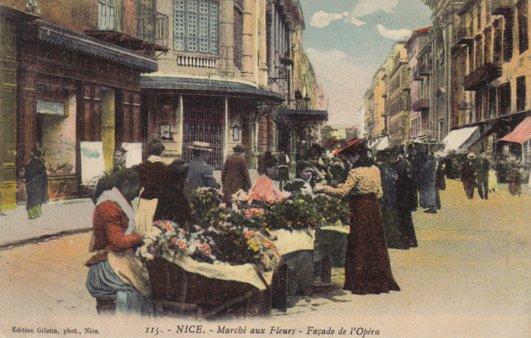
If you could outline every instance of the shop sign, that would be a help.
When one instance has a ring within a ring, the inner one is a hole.
[[[65,104],[64,102],[56,101],[51,101],[39,99],[37,99],[37,113],[40,114],[50,115],[57,116],[66,117],[65,108]]]

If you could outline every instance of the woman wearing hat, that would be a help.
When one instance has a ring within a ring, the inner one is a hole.
[[[344,197],[348,195],[350,202],[350,231],[345,266],[345,278],[344,289],[358,295],[388,293],[390,291],[399,291],[400,289],[392,274],[389,255],[387,250],[379,201],[383,194],[382,190],[380,172],[368,155],[365,140],[356,139],[338,152],[343,156],[350,157],[353,167],[349,172],[347,180],[336,188],[329,186],[316,185],[316,190],[321,190],[325,193]]]

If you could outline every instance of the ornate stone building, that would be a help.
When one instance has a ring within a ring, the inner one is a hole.
[[[529,0],[508,0],[504,1],[470,0],[464,4],[459,13],[460,19],[456,28],[457,39],[452,51],[452,56],[455,61],[452,70],[454,75],[452,85],[453,96],[452,105],[452,128],[477,127],[478,131],[473,149],[477,151],[485,150],[490,153],[506,154],[510,152],[530,159],[528,145],[515,142],[497,142],[511,132],[525,117],[530,115],[531,103],[530,97],[531,93],[531,57],[529,49],[530,34],[529,29]]]
[[[426,5],[430,7],[433,13],[432,17],[433,19],[428,50],[426,52],[431,58],[429,74],[430,87],[429,114],[429,129],[436,140],[442,141],[450,130],[451,122],[451,92],[450,88],[451,78],[451,49],[454,44],[455,38],[455,26],[459,16],[459,11],[465,0],[422,0]]]
[[[431,137],[428,129],[429,121],[429,95],[430,91],[429,82],[429,78],[426,64],[421,55],[429,40],[429,33],[430,27],[415,30],[406,45],[408,53],[408,60],[410,72],[411,86],[411,90],[410,94],[411,98],[410,131],[410,139],[424,140]]]
[[[390,60],[389,72],[383,77],[386,84],[385,103],[385,113],[388,127],[389,141],[391,146],[403,144],[409,139],[410,121],[410,83],[409,65],[407,55],[406,42],[399,42],[394,45]]]

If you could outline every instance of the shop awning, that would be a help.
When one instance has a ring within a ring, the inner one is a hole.
[[[128,49],[97,40],[81,34],[43,22],[38,22],[37,35],[39,40],[62,47],[63,48],[73,50],[107,60],[135,68],[143,72],[152,72],[156,71],[158,66],[156,60],[149,57],[137,54]]]
[[[285,109],[280,111],[281,114],[288,117],[296,117],[309,118],[313,120],[323,121],[327,121],[328,119],[328,112],[325,110],[321,110],[299,109]]]
[[[531,116],[525,118],[514,130],[499,140],[500,141],[516,143],[522,144],[526,142],[531,139]]]
[[[469,127],[453,130],[446,136],[442,142],[444,144],[444,148],[443,153],[447,155],[450,151],[454,151],[457,153],[463,153],[467,152],[470,146],[477,142],[480,138],[480,134],[479,127]]]
[[[239,82],[219,80],[180,77],[162,76],[141,76],[141,86],[143,90],[174,90],[190,92],[206,92],[224,94],[254,96],[269,99],[280,102],[284,100],[283,96],[275,92],[256,87],[251,85]]]

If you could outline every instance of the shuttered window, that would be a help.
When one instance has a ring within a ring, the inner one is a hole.
[[[174,50],[195,53],[211,54],[215,55],[219,53],[219,3],[215,0],[174,0]]]

